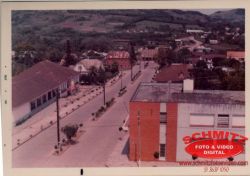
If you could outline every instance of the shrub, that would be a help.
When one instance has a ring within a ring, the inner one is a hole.
[[[154,154],[154,158],[157,159],[159,158],[159,152],[155,152]]]
[[[61,128],[61,130],[66,136],[68,141],[72,141],[72,137],[75,136],[78,130],[78,125],[74,124],[76,125],[67,125]]]

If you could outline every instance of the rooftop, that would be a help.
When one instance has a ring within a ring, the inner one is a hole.
[[[245,58],[245,51],[227,51],[227,56],[228,58],[243,59]]]
[[[130,56],[129,52],[125,51],[110,51],[107,55],[107,59],[111,59],[115,58],[115,59],[119,58],[120,59],[124,59],[125,57],[125,59],[130,57]]]
[[[44,93],[50,90],[55,88],[60,84],[72,78],[73,77],[78,75],[78,73],[68,68],[61,66],[58,64],[46,60],[41,62],[37,64],[26,70],[12,78],[12,107],[16,107],[23,104],[24,103],[31,101],[35,98],[40,96]]]
[[[182,92],[182,87],[183,87],[181,83],[141,83],[132,97],[131,101],[133,102],[137,101],[142,102],[173,102],[186,103],[209,104],[240,104],[244,105],[245,103],[245,92],[243,91],[235,91],[213,90],[195,90],[191,92]]]
[[[192,68],[192,65],[188,64],[171,64],[170,66],[166,66],[163,68],[161,70],[156,76],[155,79],[156,82],[166,82],[170,81],[175,82],[182,81],[184,79],[189,77],[189,72],[188,70]]]

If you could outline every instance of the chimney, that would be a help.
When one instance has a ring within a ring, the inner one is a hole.
[[[189,93],[193,92],[194,88],[194,80],[192,79],[184,79],[183,82],[183,92],[185,93]]]

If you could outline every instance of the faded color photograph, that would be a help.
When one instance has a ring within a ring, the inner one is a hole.
[[[197,132],[213,130],[231,131],[238,134],[245,135],[245,9],[195,9],[191,10],[181,9],[169,9],[163,10],[154,9],[150,10],[15,10],[11,12],[12,29],[12,168],[74,167],[162,167],[181,166],[182,161],[202,161],[206,159],[186,153],[183,137]],[[245,161],[245,151],[237,155],[222,159],[222,161]],[[210,138],[207,134],[204,138]]]

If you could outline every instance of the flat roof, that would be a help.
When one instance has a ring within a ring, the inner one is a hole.
[[[131,102],[171,102],[186,103],[209,104],[237,104],[244,105],[245,103],[245,91],[236,91],[214,90],[194,90],[191,92],[183,92],[182,89],[182,83],[141,83],[138,87],[133,96],[132,97]]]

